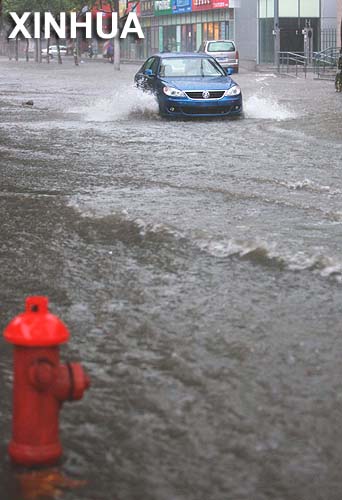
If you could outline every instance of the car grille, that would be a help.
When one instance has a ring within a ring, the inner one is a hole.
[[[184,114],[189,115],[204,115],[215,114],[220,115],[220,114],[224,115],[230,113],[231,109],[231,106],[213,106],[209,107],[195,106],[191,106],[187,107],[182,107],[181,110]]]
[[[224,93],[224,91],[221,91],[214,90],[210,91],[185,91],[186,94],[189,98],[194,99],[219,99],[223,97]],[[205,98],[203,96],[203,92],[209,92],[209,97]]]

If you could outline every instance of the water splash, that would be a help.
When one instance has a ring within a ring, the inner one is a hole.
[[[106,98],[99,99],[95,104],[82,108],[81,112],[86,122],[111,122],[121,120],[125,120],[133,117],[138,118],[140,117],[145,118],[158,119],[158,104],[153,94],[145,93],[133,86],[130,87],[125,87],[115,90],[112,95]],[[254,95],[244,100],[244,107],[246,118],[275,120],[278,121],[290,119],[296,117],[295,113],[271,98],[265,98]],[[78,108],[77,112],[81,111]]]
[[[158,104],[155,98],[152,94],[142,92],[142,91],[132,86],[113,91],[112,96],[98,100],[94,105],[82,109],[81,113],[84,117],[85,121],[90,122],[109,122],[128,119],[133,116],[138,117],[150,118],[154,119],[158,118]]]
[[[295,118],[296,114],[292,111],[288,109],[283,105],[279,104],[277,101],[270,98],[265,98],[254,95],[245,100],[244,106],[245,114],[247,118],[264,119],[280,121]]]
[[[341,192],[338,190],[334,190],[332,191],[330,185],[322,185],[310,180],[306,178],[306,179],[294,181],[293,182],[287,181],[280,181],[279,184],[286,187],[291,190],[305,190],[320,193],[325,193],[338,194]]]

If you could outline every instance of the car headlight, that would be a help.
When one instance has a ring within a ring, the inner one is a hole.
[[[171,97],[184,97],[185,95],[186,94],[182,91],[172,87],[164,86],[163,89],[164,94]]]
[[[239,86],[237,85],[235,85],[229,88],[229,89],[225,91],[224,96],[236,96],[241,94],[241,90]]]

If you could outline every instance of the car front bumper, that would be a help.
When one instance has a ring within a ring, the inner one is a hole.
[[[208,117],[237,116],[242,114],[243,108],[241,95],[234,97],[225,97],[218,99],[190,99],[186,97],[184,98],[173,98],[165,96],[158,97],[160,114],[164,116],[177,117]]]

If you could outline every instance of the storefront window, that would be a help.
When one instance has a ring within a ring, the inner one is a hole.
[[[207,23],[203,23],[202,26],[202,38],[205,42],[208,38],[208,25]]]
[[[313,36],[312,40],[313,46],[313,50],[317,52],[319,45],[319,19],[311,18],[312,19],[302,18],[280,18],[280,50],[285,51],[303,53],[304,51],[304,37],[302,33],[307,21],[309,22],[313,30]]]
[[[219,28],[219,24],[220,23],[216,22],[214,24],[214,34],[213,38],[214,40],[218,40],[220,38],[219,34],[220,32]]]
[[[267,11],[266,6],[267,0],[259,0],[259,17],[262,18],[266,18],[267,16]]]
[[[274,17],[274,0],[259,0],[259,18],[265,18]]]
[[[197,25],[195,24],[187,24],[181,26],[181,49],[182,51],[191,52],[196,51],[197,47],[196,48],[197,40]]]
[[[274,17],[274,0],[266,0],[266,5],[267,13],[266,17]]]
[[[300,3],[300,17],[309,17],[307,18],[314,17],[320,17],[320,4],[319,0],[301,0]]]
[[[164,26],[163,35],[163,51],[166,52],[176,52],[177,48],[176,39],[176,26]]]
[[[166,4],[172,4],[172,0],[157,0],[164,9],[159,9],[157,16],[142,16],[142,27],[146,32],[144,42],[141,47],[136,44],[135,51],[139,58],[161,51],[168,51],[173,52],[178,51],[197,51],[203,41],[213,39],[234,39],[234,9],[219,9],[201,10],[191,13],[187,12],[177,13],[171,15],[164,13]],[[148,13],[151,6],[148,0],[141,0],[144,13]],[[127,57],[129,57],[129,42],[122,44],[127,52]],[[183,0],[177,0],[177,6],[182,5]],[[264,0],[268,3],[275,0]]]
[[[299,13],[298,8],[299,4],[298,0],[279,0],[279,17],[298,17]]]

